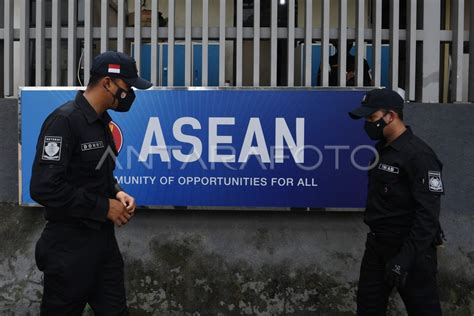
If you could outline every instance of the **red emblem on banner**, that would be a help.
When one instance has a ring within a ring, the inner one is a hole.
[[[109,124],[109,127],[113,136],[117,152],[120,152],[121,149],[123,144],[123,135],[121,130],[117,124],[115,122],[111,121]]]

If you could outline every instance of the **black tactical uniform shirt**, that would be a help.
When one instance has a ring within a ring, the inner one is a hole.
[[[408,127],[407,130],[388,146],[383,141],[375,145],[379,155],[379,160],[373,169],[369,170],[369,178],[367,204],[364,220],[374,233],[404,240],[401,252],[409,256],[426,249],[431,245],[438,231],[438,222],[440,210],[440,197],[444,192],[441,176],[442,164],[432,149],[412,132]]]
[[[37,143],[35,159],[33,165],[30,192],[32,198],[45,207],[45,220],[64,222],[79,222],[93,228],[99,228],[102,223],[109,222],[107,216],[109,205],[108,198],[114,198],[120,188],[116,183],[113,173],[117,153],[112,134],[108,125],[111,119],[106,111],[100,117],[80,92],[76,96],[75,100],[62,105],[49,115],[43,124]]]

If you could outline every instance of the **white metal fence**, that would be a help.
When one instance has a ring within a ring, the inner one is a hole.
[[[371,85],[381,87],[384,75],[391,89],[404,88],[406,99],[425,102],[462,101],[465,66],[464,43],[469,41],[469,33],[465,28],[465,0],[236,0],[44,0],[0,0],[4,20],[0,25],[0,44],[3,48],[3,72],[1,96],[15,96],[18,86],[75,85],[88,81],[91,63],[95,54],[111,48],[133,54],[142,73],[145,65],[151,81],[157,85],[176,85],[176,65],[184,68],[184,86],[195,86],[193,67],[195,60],[192,43],[200,43],[202,54],[199,86],[209,86],[209,69],[218,69],[218,85],[253,86],[301,86],[310,87],[315,85],[315,45],[320,76],[316,85],[325,87],[331,84],[330,77],[336,75],[338,87],[347,85],[348,63],[353,62],[355,69],[354,86],[364,86],[365,59],[371,64]],[[211,41],[218,46],[218,58],[210,60],[209,49]],[[177,44],[184,45],[184,58],[175,61]],[[352,40],[356,52],[352,62],[347,56]],[[146,43],[151,48],[146,60],[141,57]],[[337,56],[331,56],[331,46],[337,46]],[[167,65],[163,61],[164,49],[167,54]],[[161,24],[160,13],[168,20]],[[371,57],[367,55],[367,46],[371,46]],[[384,47],[388,49],[388,58],[384,53]]]

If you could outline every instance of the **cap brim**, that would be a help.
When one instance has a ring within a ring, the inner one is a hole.
[[[124,81],[129,85],[138,89],[147,89],[151,87],[152,87],[153,84],[151,82],[144,79],[140,77],[135,77],[137,78],[123,78]]]
[[[365,117],[369,116],[377,111],[377,108],[370,108],[365,106],[361,106],[348,113],[349,115],[352,119],[356,119],[365,118]]]

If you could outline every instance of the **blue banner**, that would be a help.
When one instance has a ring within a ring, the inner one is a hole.
[[[363,130],[363,121],[352,121],[346,113],[360,104],[364,91],[356,90],[317,90],[281,89],[282,90],[158,90],[136,91],[137,98],[129,113],[109,112],[113,119],[111,127],[119,152],[115,176],[123,188],[136,198],[138,205],[289,207],[359,208],[365,205],[368,165],[374,154],[374,149]],[[20,93],[21,130],[21,201],[23,205],[34,204],[29,194],[29,185],[37,138],[44,119],[57,107],[75,97],[76,89],[24,89]]]

